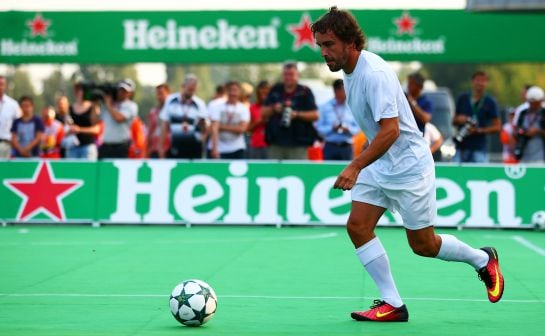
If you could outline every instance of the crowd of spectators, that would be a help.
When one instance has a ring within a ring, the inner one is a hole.
[[[58,97],[55,107],[47,106],[37,113],[31,96],[20,96],[17,101],[6,94],[6,78],[0,75],[0,159],[29,157],[82,159],[135,158],[212,159],[349,160],[366,146],[366,140],[348,106],[343,82],[340,78],[332,83],[333,98],[318,107],[312,90],[299,82],[299,72],[295,62],[282,65],[282,79],[278,83],[260,82],[254,87],[250,84],[233,81],[217,86],[215,95],[208,102],[197,96],[199,79],[191,74],[186,76],[179,90],[172,90],[166,83],[155,86],[156,104],[142,121],[139,116],[138,106],[132,99],[136,85],[129,79],[119,80],[114,92],[91,99],[80,81],[73,86],[75,100],[71,103],[66,96]],[[455,114],[451,122],[457,130],[452,140],[456,148],[453,162],[489,163],[488,144],[489,136],[499,136],[503,147],[503,162],[545,163],[545,94],[540,87],[527,85],[521,93],[522,105],[509,111],[507,121],[501,126],[501,117],[496,99],[487,93],[488,75],[479,70],[471,78],[471,90],[460,95],[456,101]],[[432,103],[423,92],[425,78],[419,72],[408,75],[406,96],[413,113],[416,124],[429,145],[435,159],[440,159],[440,148],[446,139],[432,123],[433,109]]]

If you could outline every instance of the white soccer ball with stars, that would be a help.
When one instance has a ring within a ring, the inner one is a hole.
[[[545,211],[541,210],[536,212],[532,215],[531,224],[538,230],[545,230]]]
[[[188,326],[199,326],[206,323],[212,318],[216,311],[217,305],[217,297],[212,287],[203,281],[194,279],[184,281],[176,286],[173,290],[170,296],[170,309],[172,314],[177,321]]]

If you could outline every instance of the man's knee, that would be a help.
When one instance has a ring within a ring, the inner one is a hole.
[[[354,245],[357,248],[361,246],[366,242],[370,240],[374,237],[373,231],[366,228],[366,226],[362,225],[356,221],[349,219],[346,226],[348,234]]]
[[[436,257],[439,251],[440,246],[441,245],[436,243],[436,241],[428,241],[430,242],[421,243],[423,242],[417,243],[412,243],[410,244],[412,251],[416,254],[420,256],[427,257]]]

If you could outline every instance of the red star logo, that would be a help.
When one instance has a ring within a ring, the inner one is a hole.
[[[19,179],[5,180],[4,184],[10,189],[22,198],[23,201],[20,207],[17,215],[17,219],[24,220],[31,218],[40,212],[44,213],[53,219],[64,220],[65,218],[64,208],[62,202],[63,198],[78,188],[84,183],[80,180],[67,180],[55,179],[52,173],[50,165],[46,162],[43,162],[38,165],[33,177],[30,179]]]
[[[292,49],[295,51],[301,48],[306,45],[312,48],[316,47],[314,36],[311,29],[311,17],[306,13],[302,15],[300,22],[296,25],[289,25],[288,30],[292,33],[295,38],[294,45],[293,43]]]
[[[397,33],[398,35],[407,34],[411,35],[414,34],[414,29],[418,22],[418,20],[410,16],[411,15],[407,12],[403,12],[402,16],[399,18],[394,19],[394,22],[397,27]]]
[[[42,16],[42,15],[38,13],[36,15],[33,20],[28,20],[26,24],[30,28],[32,37],[39,36],[47,37],[48,33],[47,32],[48,27],[50,26],[51,22],[50,20],[45,20]]]

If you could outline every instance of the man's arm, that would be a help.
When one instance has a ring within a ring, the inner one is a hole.
[[[315,110],[301,111],[293,111],[292,114],[292,119],[298,119],[302,121],[309,122],[313,122],[319,119],[319,114],[318,110],[314,109]]]
[[[431,121],[432,117],[431,113],[430,113],[419,106],[416,100],[417,99],[411,98],[413,97],[408,97],[410,107],[416,120],[423,124],[425,124]]]
[[[245,133],[247,131],[248,127],[248,122],[243,121],[238,124],[219,124],[219,131],[225,131],[234,133],[239,134]]]
[[[159,119],[160,127],[160,131],[158,148],[158,152],[159,158],[165,158],[165,154],[167,150],[164,146],[165,140],[169,125],[169,123],[165,121]]]
[[[215,120],[211,120],[211,156],[214,158],[220,158],[219,150],[218,150],[219,130],[219,121]]]
[[[501,130],[501,123],[499,118],[493,118],[490,126],[481,128],[477,128],[475,132],[478,134],[488,134],[499,133]]]
[[[361,152],[341,173],[338,177],[334,185],[335,189],[349,190],[353,187],[360,171],[384,155],[400,135],[398,116],[393,118],[387,118],[379,120],[380,129],[375,138],[366,149]]]

